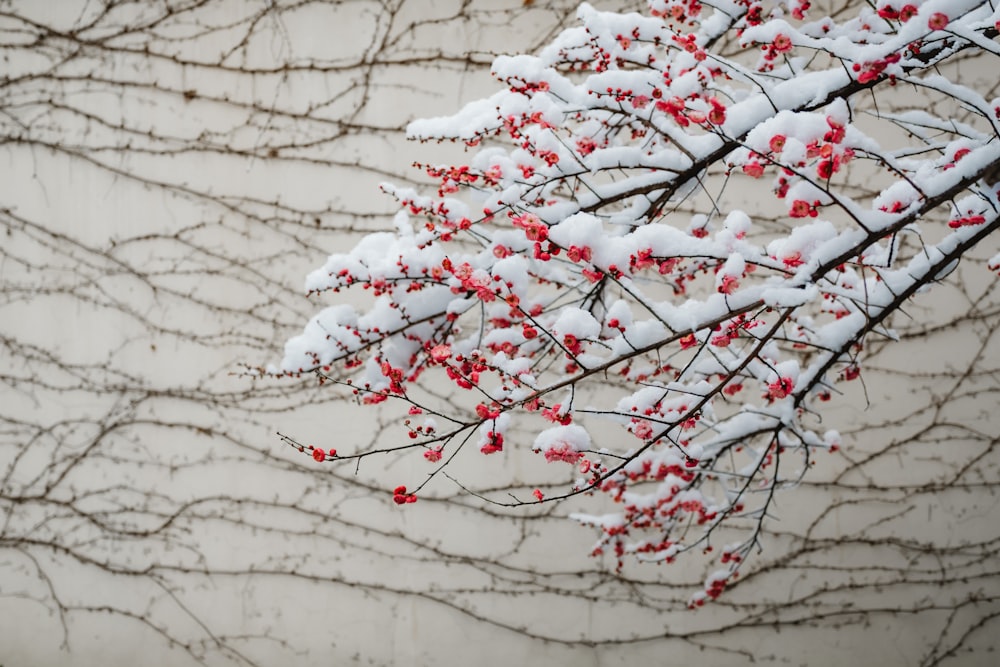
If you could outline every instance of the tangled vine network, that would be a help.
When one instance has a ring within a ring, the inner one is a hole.
[[[169,665],[458,664],[474,649],[479,664],[616,664],[698,659],[710,664],[841,662],[847,652],[890,664],[956,664],[986,660],[999,614],[996,419],[1000,298],[996,286],[996,11],[988,2],[642,2],[353,0],[0,0],[0,664]],[[276,430],[304,454],[275,443]]]

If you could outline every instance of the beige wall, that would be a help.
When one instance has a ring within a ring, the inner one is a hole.
[[[400,129],[412,117],[443,114],[495,88],[487,74],[490,52],[534,50],[572,17],[574,2],[396,0],[304,3],[215,0],[152,24],[161,3],[126,4],[97,19],[98,3],[77,0],[0,4],[5,83],[0,86],[0,375],[0,665],[344,665],[519,665],[747,664],[989,664],[1000,604],[997,507],[998,303],[995,280],[980,263],[966,261],[937,295],[914,304],[898,326],[905,340],[882,351],[856,393],[837,400],[826,420],[845,433],[845,450],[822,459],[800,488],[784,493],[763,548],[744,583],[715,605],[692,614],[683,604],[705,573],[693,565],[627,567],[621,577],[585,554],[595,536],[561,518],[578,506],[504,515],[442,486],[440,497],[399,512],[382,487],[421,473],[411,458],[367,460],[360,469],[317,466],[279,443],[275,431],[346,450],[392,441],[398,434],[375,414],[310,383],[258,381],[240,375],[241,365],[270,363],[318,305],[300,295],[303,277],[331,251],[351,247],[360,231],[388,227],[393,205],[376,183],[420,178],[410,162],[444,160],[455,148],[405,144]],[[497,474],[531,485],[550,473],[529,456]]]

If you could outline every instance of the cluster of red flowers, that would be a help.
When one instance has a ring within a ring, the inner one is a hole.
[[[438,435],[429,417],[422,427],[405,422],[413,449],[434,465],[458,452],[465,441],[485,455],[503,452],[507,421],[522,413],[568,435],[540,437],[537,449],[547,461],[570,463],[587,477],[574,483],[572,493],[602,492],[624,507],[615,520],[595,519],[602,536],[595,553],[612,544],[619,559],[630,552],[669,562],[678,551],[692,548],[673,530],[676,525],[703,525],[707,531],[741,509],[749,483],[775,484],[775,477],[759,472],[775,462],[783,447],[820,448],[812,439],[748,434],[742,425],[727,432],[725,411],[767,402],[762,421],[813,396],[826,400],[831,393],[813,374],[796,375],[783,361],[805,348],[826,355],[821,325],[865,309],[851,294],[863,260],[846,258],[836,272],[824,265],[819,247],[840,223],[836,219],[811,221],[837,199],[835,178],[856,155],[872,160],[872,144],[857,126],[848,127],[849,106],[839,100],[822,111],[815,105],[761,112],[754,125],[734,122],[742,93],[722,80],[727,76],[705,52],[705,32],[684,32],[643,19],[638,28],[616,26],[566,49],[564,60],[506,78],[515,99],[462,136],[470,145],[505,132],[512,141],[509,153],[492,147],[466,166],[426,168],[439,181],[438,200],[406,191],[398,195],[415,228],[396,265],[380,265],[377,251],[330,268],[331,289],[360,284],[394,312],[381,331],[359,317],[343,318],[333,339],[353,339],[316,364],[368,365],[363,401],[419,400],[412,384],[425,370],[477,395],[474,415],[446,416],[444,407],[410,407],[409,413],[443,415],[454,429]],[[752,179],[775,174],[775,195],[784,201],[795,232],[759,245],[747,215],[695,215],[685,227],[669,211],[685,184],[712,172],[712,155],[667,162],[675,135],[708,138]],[[567,433],[587,425],[592,409],[573,405],[578,382],[600,383],[598,372],[637,393],[610,409],[636,438],[617,451],[592,450]],[[802,20],[808,1],[780,2],[781,22],[762,46],[763,60],[778,68],[787,55],[810,44],[812,33],[797,31],[784,17]],[[557,78],[575,66],[599,73],[630,57],[627,77],[587,77],[586,102],[569,105],[556,92],[584,77]],[[722,496],[711,490],[727,472],[719,452],[758,457],[745,486]],[[746,544],[724,550],[721,559],[730,572],[709,578],[698,604],[721,595],[750,547]],[[769,298],[770,284],[799,284],[812,273],[826,304]],[[893,72],[905,53],[853,64],[855,80],[871,87]],[[652,14],[688,22],[703,10],[697,0],[653,0]],[[884,21],[911,22],[918,8],[879,0],[878,17],[863,15],[880,30],[897,29]],[[876,201],[891,213],[917,209],[917,196],[900,187],[878,194]],[[975,204],[960,202],[948,226],[958,228],[985,223]],[[661,287],[679,294],[693,286],[706,288],[689,311],[658,295]],[[755,0],[739,0],[749,11],[731,24],[741,31],[766,20]],[[843,382],[861,377],[853,356],[831,349]],[[442,296],[433,308],[414,308],[404,293],[425,288]],[[963,147],[933,163],[944,171],[955,167],[971,150]],[[391,492],[396,505],[415,503],[417,495],[401,485]],[[926,23],[933,30],[947,29],[949,17],[935,12]],[[566,388],[571,397],[548,406],[543,399]],[[338,453],[308,446],[318,463]],[[530,494],[540,503],[556,499],[535,488]],[[757,337],[749,328],[773,324],[771,332]],[[768,289],[755,305],[748,305],[760,285]],[[459,190],[470,197],[442,199]],[[757,281],[754,268],[771,275]],[[551,77],[551,84],[526,76]],[[957,145],[976,145],[970,136]]]
[[[417,496],[411,493],[407,493],[407,487],[403,485],[399,485],[393,491],[393,501],[399,505],[413,503],[417,501]]]
[[[544,452],[544,456],[547,462],[553,462],[560,461],[576,465],[575,464],[582,458],[583,454],[566,443],[558,443],[557,445],[547,448]]]
[[[971,215],[953,219],[948,222],[948,226],[951,228],[957,228],[967,226],[974,226],[982,224],[986,221],[984,215]]]

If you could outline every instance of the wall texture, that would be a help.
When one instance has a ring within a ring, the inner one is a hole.
[[[820,462],[800,487],[785,494],[757,562],[722,601],[693,613],[684,602],[705,573],[685,564],[625,568],[585,556],[594,536],[564,519],[574,506],[505,515],[451,489],[402,513],[383,489],[385,479],[420,465],[406,457],[367,461],[359,468],[319,468],[279,442],[276,431],[348,451],[401,435],[335,391],[308,381],[260,381],[242,374],[243,364],[267,364],[317,307],[301,294],[302,277],[331,251],[351,247],[362,231],[390,227],[394,203],[378,191],[378,182],[420,180],[412,161],[440,162],[460,149],[406,143],[401,129],[412,117],[444,114],[494,89],[487,72],[492,53],[537,50],[554,30],[573,22],[573,0],[348,0],[112,2],[0,1],[0,665],[344,665],[672,664],[695,660],[707,664],[991,664],[1000,607],[999,497],[1000,293],[982,262],[964,262],[935,293],[914,304],[896,325],[902,341],[871,351],[878,357],[855,394],[836,399],[826,419],[845,434],[845,450]],[[530,484],[550,473],[531,459],[514,459],[494,485]],[[971,61],[953,75],[982,77]]]

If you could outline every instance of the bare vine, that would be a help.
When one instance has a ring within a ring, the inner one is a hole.
[[[493,88],[487,72],[495,52],[535,52],[573,19],[576,2],[237,2],[226,0],[31,3],[6,0],[0,7],[0,539],[0,663],[135,664],[137,655],[175,664],[449,664],[458,646],[485,646],[480,663],[662,660],[662,656],[699,656],[713,664],[795,661],[862,645],[873,660],[931,665],[984,660],[998,616],[997,423],[1000,298],[983,249],[965,257],[931,296],[912,299],[892,324],[900,343],[872,343],[862,379],[832,401],[823,421],[842,430],[844,446],[815,460],[809,476],[771,505],[768,542],[735,589],[706,612],[685,608],[704,571],[588,558],[593,535],[567,521],[568,504],[504,509],[444,484],[404,513],[384,490],[384,473],[425,474],[404,452],[369,462],[320,466],[275,442],[275,429],[345,452],[391,448],[400,443],[399,425],[386,413],[357,414],[353,396],[314,381],[240,377],[241,362],[270,360],[315,308],[300,292],[302,270],[375,229],[391,229],[394,202],[376,190],[380,180],[426,186],[426,178],[408,165],[434,151],[451,160],[454,149],[405,143],[402,129],[413,117],[444,114]],[[460,473],[481,496],[526,498],[550,477],[536,468]],[[983,74],[972,56],[945,64],[953,81]],[[679,209],[695,210],[705,203],[697,191]],[[886,627],[900,636],[898,648],[883,641]]]

